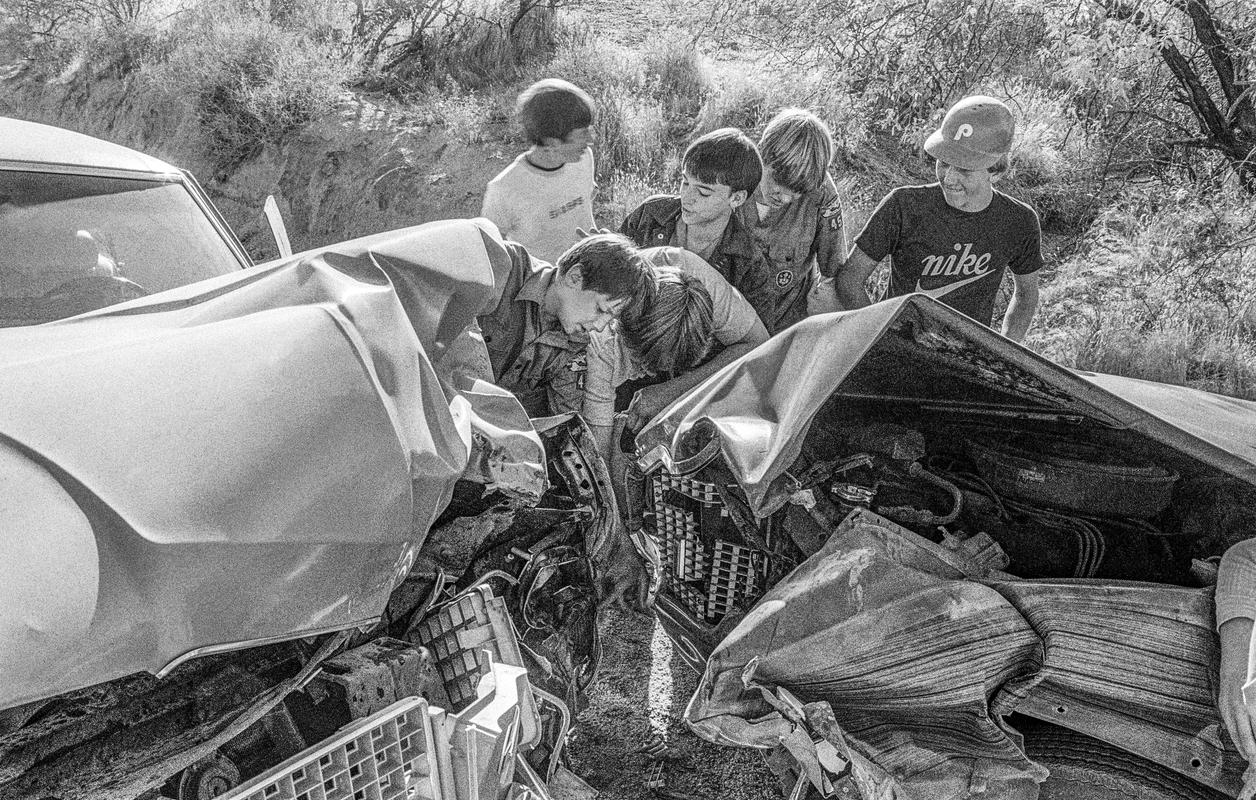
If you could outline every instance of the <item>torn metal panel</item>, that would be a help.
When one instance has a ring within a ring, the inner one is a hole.
[[[716,434],[719,452],[758,515],[765,516],[783,505],[794,490],[785,478],[820,407],[833,396],[934,404],[940,414],[977,408],[1013,419],[1092,419],[1111,427],[1136,431],[1248,483],[1256,486],[1256,403],[1182,387],[1071,370],[1061,367],[924,295],[908,295],[855,311],[808,318],[778,335],[686,395],[648,425],[636,439],[647,470],[658,464],[671,465],[692,455]],[[779,376],[805,376],[804,381],[778,380]],[[702,442],[687,442],[689,435],[701,437]]]
[[[990,713],[989,702],[1005,685],[1032,680],[1041,655],[1042,643],[1016,609],[994,590],[968,580],[950,564],[956,557],[870,515],[842,526],[825,547],[770,590],[711,654],[702,682],[686,712],[686,721],[706,739],[737,741],[728,717],[762,720],[773,708],[755,698],[754,686],[783,687],[806,702],[821,701],[831,704],[836,721],[855,748],[886,771],[913,797],[952,797],[974,780],[1001,790],[993,796],[1034,798],[1045,771],[1027,759],[1001,721]],[[1018,785],[1033,793],[1016,794]]]

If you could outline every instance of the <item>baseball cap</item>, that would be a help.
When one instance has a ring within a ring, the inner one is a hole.
[[[1011,150],[1014,128],[1014,122],[1010,109],[1001,101],[990,96],[977,95],[963,98],[948,110],[939,129],[929,136],[924,145],[925,151],[935,158],[964,169],[985,169],[994,165]]]

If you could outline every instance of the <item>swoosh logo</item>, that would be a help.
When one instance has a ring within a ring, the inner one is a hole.
[[[932,289],[927,289],[922,286],[918,277],[916,286],[914,292],[924,294],[936,299],[941,297],[968,284],[975,282],[987,277],[991,274],[992,270],[987,270],[986,272],[968,277],[963,280],[951,283]]]

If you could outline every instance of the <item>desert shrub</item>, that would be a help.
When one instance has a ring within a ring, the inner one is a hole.
[[[667,188],[661,187],[654,182],[643,179],[640,175],[629,172],[618,172],[608,182],[599,185],[599,194],[597,206],[595,210],[595,218],[599,226],[616,229],[625,217],[643,201],[651,195]]]
[[[647,51],[653,54],[643,59],[626,49],[591,36],[587,31],[576,31],[567,36],[551,61],[534,71],[532,78],[545,76],[562,77],[584,88],[594,99],[599,110],[595,124],[599,156],[597,167],[599,184],[607,185],[620,173],[631,173],[660,187],[670,181],[677,160],[676,155],[693,124],[691,115],[707,92],[704,66],[698,54],[668,54],[666,44]]]
[[[1042,307],[1029,343],[1047,356],[1073,367],[1181,384],[1252,398],[1256,391],[1256,203],[1234,191],[1204,196],[1183,189],[1167,194],[1152,188],[1145,195],[1106,209],[1095,222],[1078,252],[1061,265],[1043,291]]]
[[[643,73],[652,94],[662,101],[668,125],[668,133],[674,137],[685,137],[691,133],[698,115],[712,89],[710,71],[705,58],[692,38],[675,32],[647,42],[640,57],[643,63]]]
[[[0,50],[11,59],[22,59],[26,66],[46,76],[61,76],[87,67],[96,75],[123,76],[137,69],[155,55],[159,40],[154,3],[150,0],[20,0],[7,6],[0,5]]]
[[[220,169],[227,169],[259,152],[266,143],[276,143],[320,114],[331,109],[347,75],[347,65],[330,58],[301,30],[287,29],[228,6],[216,4],[199,9],[170,34],[167,58],[146,73],[156,87],[188,105],[206,138],[209,158]]]
[[[370,1],[357,2],[351,35],[359,69],[369,87],[405,95],[415,91],[451,83],[463,88],[479,89],[519,78],[528,67],[552,55],[561,30],[557,17],[557,0],[376,0]]]
[[[428,91],[419,96],[411,98],[414,116],[421,127],[442,126],[448,139],[471,144],[488,141],[486,122],[502,115],[490,96],[473,92],[454,92]]]
[[[695,126],[695,135],[726,127],[735,127],[751,133],[759,131],[779,107],[784,105],[782,87],[768,71],[749,74],[739,70],[722,76],[702,107]]]
[[[1010,173],[1000,182],[998,187],[1030,202],[1038,212],[1044,231],[1078,234],[1082,233],[1120,186],[1120,182],[1106,180],[1112,170],[1112,150],[1109,141],[1095,132],[1095,125],[1080,117],[1064,95],[1024,82],[1015,82],[1003,87],[1018,122]]]

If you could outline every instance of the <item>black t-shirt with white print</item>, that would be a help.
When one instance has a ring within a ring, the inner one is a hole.
[[[1043,266],[1040,224],[1036,213],[1030,206],[996,190],[989,207],[977,212],[960,211],[947,204],[939,184],[896,188],[881,201],[855,242],[860,250],[875,261],[892,256],[889,297],[916,292],[927,293],[986,325],[991,324],[994,302],[1005,268],[1022,275],[1037,271]]]

